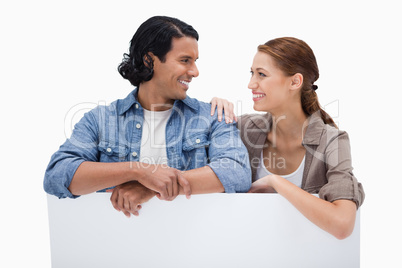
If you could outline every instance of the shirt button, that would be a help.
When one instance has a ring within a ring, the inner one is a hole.
[[[134,157],[136,157],[137,156],[137,152],[133,152],[132,155]]]
[[[136,127],[137,129],[141,128],[141,124],[137,123],[139,124],[136,124]]]
[[[196,141],[195,141],[197,144],[201,142],[201,140],[200,139],[196,139]]]
[[[137,108],[138,110],[139,106],[138,104],[137,104],[135,104],[135,108]]]
[[[112,149],[111,148],[107,148],[106,150],[108,153],[112,152]]]

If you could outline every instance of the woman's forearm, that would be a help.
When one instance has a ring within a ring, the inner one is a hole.
[[[356,206],[354,202],[349,200],[337,200],[331,203],[308,193],[280,176],[275,176],[272,182],[272,185],[278,193],[285,197],[292,204],[308,219],[322,229],[333,235],[339,239],[343,239],[349,236],[353,231],[355,223],[356,213]]]

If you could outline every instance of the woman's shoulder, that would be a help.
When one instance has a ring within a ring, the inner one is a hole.
[[[238,124],[239,128],[245,128],[243,127],[252,128],[269,129],[272,124],[272,118],[271,114],[267,113],[253,113],[251,114],[245,114],[238,117]]]
[[[320,115],[315,113],[309,117],[304,126],[306,130],[303,141],[304,144],[316,145],[323,144],[321,143],[327,144],[331,141],[338,138],[344,138],[348,139],[348,135],[346,131],[340,130],[337,126],[330,124],[325,124]]]

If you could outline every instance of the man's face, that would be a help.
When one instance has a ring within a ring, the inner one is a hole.
[[[155,57],[154,62],[154,74],[151,80],[156,92],[158,93],[161,98],[160,102],[172,104],[177,99],[182,100],[186,98],[186,92],[193,77],[196,77],[200,74],[195,63],[198,58],[198,44],[196,39],[189,37],[184,37],[180,38],[172,38],[172,49],[167,53],[165,62],[161,62],[158,57]]]

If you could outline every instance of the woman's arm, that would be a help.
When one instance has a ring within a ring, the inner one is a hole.
[[[283,196],[294,206],[308,219],[322,229],[328,232],[339,239],[345,239],[352,233],[354,228],[356,215],[356,205],[353,201],[347,200],[337,200],[332,203],[319,198],[307,192],[281,177],[276,175],[269,175],[254,182],[249,192],[260,192],[264,189],[268,189],[272,187],[277,192]]]

